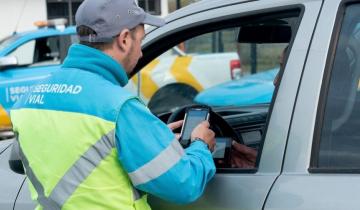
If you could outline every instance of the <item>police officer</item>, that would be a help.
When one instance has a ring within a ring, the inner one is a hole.
[[[61,69],[33,87],[31,92],[17,103],[11,113],[14,130],[19,135],[14,145],[19,145],[19,153],[29,179],[32,195],[43,209],[138,209],[145,210],[150,209],[146,199],[148,193],[169,201],[179,203],[187,203],[196,200],[203,192],[206,185],[216,172],[210,149],[215,146],[214,133],[209,128],[209,124],[204,122],[197,126],[192,133],[192,144],[184,151],[170,128],[180,127],[182,122],[176,122],[168,127],[150,112],[139,99],[123,88],[128,82],[128,76],[142,55],[141,42],[144,37],[144,23],[159,27],[164,24],[164,20],[147,14],[132,0],[85,0],[80,6],[76,14],[77,32],[81,43],[71,46]]]

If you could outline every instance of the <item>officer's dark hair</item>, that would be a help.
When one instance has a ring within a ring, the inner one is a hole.
[[[83,41],[80,40],[80,44],[82,44],[99,50],[103,51],[106,49],[111,48],[111,46],[113,42],[108,43],[102,42],[95,43],[91,42]],[[76,31],[77,31],[77,35],[81,37],[82,36],[97,35],[97,34],[94,30],[89,27],[82,25],[81,26],[77,26]],[[132,39],[135,39],[135,32],[136,28],[130,30],[130,35]]]

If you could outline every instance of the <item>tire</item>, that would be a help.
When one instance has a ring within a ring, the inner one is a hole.
[[[156,92],[150,100],[148,104],[149,109],[155,114],[157,115],[161,113],[170,112],[176,110],[176,109],[185,105],[192,104],[194,99],[198,92],[197,90],[190,86],[185,84],[181,84],[177,83],[178,84],[170,84],[163,87]]]

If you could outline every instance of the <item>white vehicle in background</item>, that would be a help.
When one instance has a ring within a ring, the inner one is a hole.
[[[171,49],[152,61],[147,65],[136,75],[132,79],[132,84],[128,84],[128,88],[133,89],[137,88],[138,93],[141,98],[155,114],[162,113],[168,111],[173,111],[177,108],[192,102],[197,94],[203,90],[222,83],[231,80],[231,62],[240,60],[237,52],[219,52],[207,45],[209,52],[197,53],[185,53],[177,47]],[[199,45],[198,40],[188,40],[193,47]],[[163,102],[166,97],[166,103]],[[222,40],[216,40],[219,42]]]

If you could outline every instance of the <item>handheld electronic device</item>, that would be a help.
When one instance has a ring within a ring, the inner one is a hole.
[[[228,137],[217,137],[216,140],[216,146],[214,151],[212,154],[214,161],[215,164],[217,168],[230,168],[231,166],[231,157],[230,152],[231,154],[231,149],[232,139]]]
[[[209,120],[209,117],[210,109],[204,106],[205,107],[191,107],[187,109],[185,115],[183,125],[181,130],[180,139],[180,143],[184,148],[189,146],[191,142],[191,134],[193,130],[197,125],[206,120]]]

